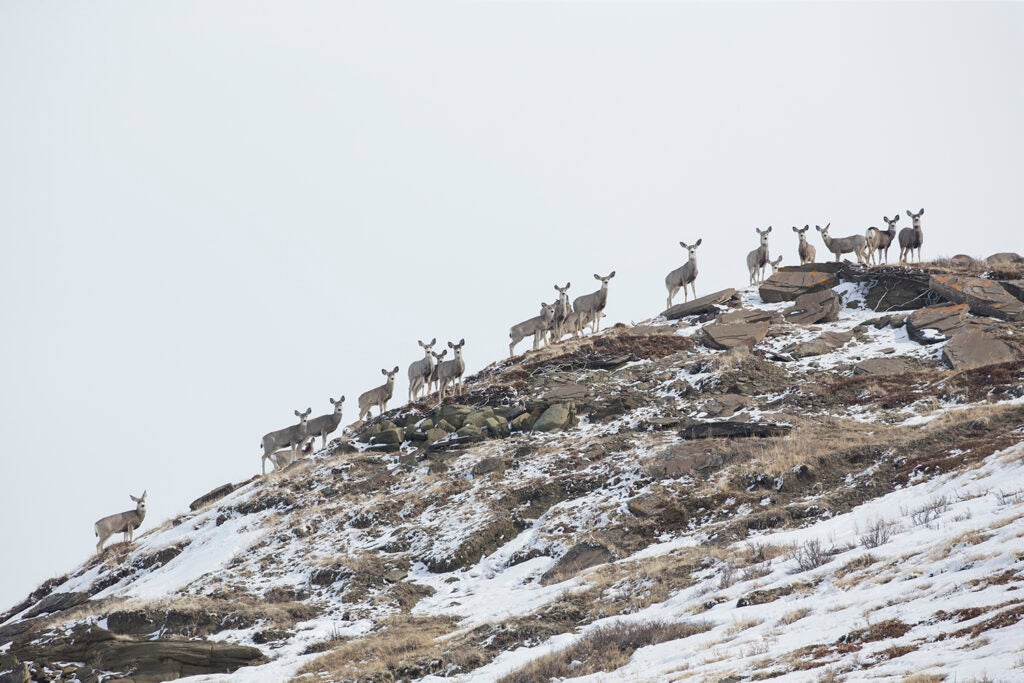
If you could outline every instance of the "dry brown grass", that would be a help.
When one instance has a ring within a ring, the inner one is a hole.
[[[946,675],[923,673],[916,674],[912,674],[902,679],[901,683],[941,683],[946,680]]]
[[[361,637],[343,641],[334,648],[303,666],[299,671],[299,676],[305,674],[326,675],[333,680],[369,679],[380,680],[394,680],[397,671],[422,668],[422,663],[446,659],[449,655],[439,639],[455,629],[454,620],[440,617],[420,618],[401,616],[384,621],[380,629]]]
[[[687,637],[710,630],[711,625],[705,622],[687,623],[669,623],[657,621],[623,622],[594,629],[574,644],[563,650],[541,657],[526,666],[499,679],[499,683],[531,683],[569,676],[578,677],[602,671],[613,671],[625,665],[636,650],[643,647]]]
[[[808,608],[799,608],[788,612],[781,617],[778,622],[779,625],[789,625],[807,616],[812,611]]]

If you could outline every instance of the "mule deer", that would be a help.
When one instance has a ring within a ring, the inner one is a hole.
[[[592,326],[592,332],[596,334],[600,328],[601,311],[606,307],[608,283],[615,275],[614,269],[608,276],[604,277],[594,274],[594,278],[602,282],[601,288],[595,292],[578,297],[573,301],[573,310],[577,313],[582,328],[589,321]]]
[[[885,216],[883,218],[887,225],[887,229],[883,231],[876,227],[869,227],[865,235],[868,251],[868,260],[869,264],[878,265],[882,263],[882,254],[887,264],[887,256],[889,248],[896,236],[895,223],[901,218],[897,213],[892,220]]]
[[[97,521],[94,526],[94,531],[99,540],[96,547],[97,553],[100,553],[105,542],[115,533],[122,533],[124,542],[131,544],[134,530],[140,526],[146,515],[146,500],[147,494],[145,490],[141,497],[130,496],[131,500],[136,502],[136,509],[107,516]]]
[[[418,398],[419,392],[423,389],[425,382],[429,381],[434,369],[434,359],[432,355],[432,349],[436,343],[435,337],[428,345],[418,339],[417,343],[424,349],[424,358],[418,360],[412,363],[408,369],[409,387],[409,402],[413,402]]]
[[[566,322],[571,314],[572,309],[567,292],[572,283],[568,282],[565,287],[559,287],[556,283],[554,287],[559,294],[558,300],[552,305],[553,311],[553,317],[549,331],[548,343],[556,343],[566,334]]]
[[[670,272],[665,279],[665,284],[668,291],[667,308],[671,308],[674,295],[682,288],[684,293],[684,302],[687,302],[687,284],[692,288],[694,298],[696,299],[695,280],[698,274],[696,255],[696,250],[703,241],[700,237],[694,244],[688,245],[680,240],[679,244],[688,251],[688,261],[682,266]]]
[[[760,246],[756,249],[748,253],[746,260],[750,278],[749,284],[753,285],[763,281],[765,268],[769,261],[768,234],[773,230],[771,225],[763,231],[755,227],[755,230],[759,236],[760,240]]]
[[[782,254],[778,258],[773,261],[769,261],[769,265],[771,266],[773,276],[777,272],[783,259]]]
[[[797,233],[799,238],[798,253],[801,265],[814,262],[816,254],[815,247],[806,240],[806,233],[809,229],[809,225],[805,225],[802,229],[792,226],[793,231]]]
[[[395,366],[393,370],[389,372],[385,369],[381,370],[382,374],[386,376],[386,382],[382,385],[374,388],[365,392],[358,397],[359,415],[361,421],[366,416],[368,417],[372,407],[379,407],[381,415],[385,412],[387,403],[393,395],[395,377],[399,371],[399,367]]]
[[[289,449],[282,449],[272,453],[269,457],[276,471],[281,471],[291,464],[296,453]],[[299,447],[297,455],[303,457],[307,456],[312,454],[314,450],[315,436],[311,436],[306,439],[303,444]]]
[[[327,442],[327,436],[335,431],[338,427],[341,421],[343,404],[346,396],[342,395],[337,401],[329,397],[330,402],[334,408],[333,412],[315,418],[307,422],[304,434],[315,439],[316,435],[322,437],[322,448],[326,448]]]
[[[841,238],[833,238],[827,233],[830,227],[830,223],[823,228],[816,225],[816,229],[820,232],[827,249],[836,256],[836,262],[838,263],[842,254],[849,253],[855,253],[858,263],[863,263],[866,261],[865,254],[867,247],[867,242],[864,236],[859,234]]]
[[[290,426],[267,434],[262,438],[262,446],[265,452],[261,458],[262,473],[266,474],[266,463],[278,449],[290,448],[293,460],[295,459],[297,450],[306,439],[306,427],[308,418],[311,413],[310,407],[304,413],[294,410],[295,415],[300,419],[299,424]]]
[[[900,262],[907,262],[907,257],[913,258],[913,251],[917,249],[917,262],[921,260],[920,252],[923,241],[923,234],[920,219],[924,212],[923,207],[916,215],[909,210],[905,211],[912,220],[912,227],[902,229],[899,233],[900,255]]]
[[[511,340],[509,347],[510,358],[514,357],[514,346],[527,336],[533,335],[533,350],[539,350],[540,342],[544,335],[552,327],[554,314],[554,307],[546,303],[541,303],[541,314],[511,327],[509,335]]]
[[[445,389],[451,382],[453,394],[457,385],[458,389],[458,395],[462,395],[462,376],[465,371],[465,366],[462,353],[462,348],[466,342],[462,338],[458,344],[453,344],[450,340],[447,345],[454,351],[454,358],[441,362],[438,367],[439,398],[439,402],[443,402]]]
[[[429,352],[434,360],[434,365],[430,376],[427,382],[427,396],[431,395],[436,390],[432,387],[439,387],[438,378],[438,369],[440,364],[448,353],[447,349],[439,353],[433,351]]]

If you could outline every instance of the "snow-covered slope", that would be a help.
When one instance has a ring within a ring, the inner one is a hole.
[[[447,681],[536,680],[900,680],[917,673],[921,680],[1024,680],[1024,604],[1018,596],[1024,584],[1024,377],[1020,363],[950,371],[940,361],[945,342],[920,344],[910,339],[903,316],[887,320],[864,304],[869,285],[847,282],[835,288],[842,304],[836,321],[796,326],[780,315],[793,304],[765,304],[751,287],[713,313],[615,328],[491,366],[466,382],[466,394],[454,404],[403,406],[283,471],[232,486],[187,514],[137,536],[131,548],[117,544],[69,575],[48,582],[0,622],[0,668],[47,680],[95,680],[126,673],[140,682],[192,674],[194,680],[404,680]],[[725,310],[776,314],[763,341],[726,351],[707,349],[703,329]],[[549,433],[515,429],[515,416],[528,412],[531,424],[549,409],[570,405],[565,426]],[[901,374],[858,374],[857,365],[871,358],[901,358]],[[984,322],[1012,346],[1021,338],[1020,323]],[[798,345],[825,338],[842,340],[836,348],[803,355]],[[212,654],[167,651],[184,643],[206,645]],[[702,438],[711,426],[733,429],[729,436]],[[380,438],[393,429],[403,436],[400,445]]]

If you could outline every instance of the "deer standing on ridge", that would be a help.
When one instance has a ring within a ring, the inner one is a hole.
[[[458,344],[454,344],[449,340],[448,345],[453,351],[454,357],[439,364],[438,369],[439,397],[439,402],[443,402],[445,390],[448,384],[452,383],[452,392],[455,393],[456,385],[458,388],[458,393],[461,397],[462,391],[462,376],[465,371],[465,366],[462,351],[465,341],[463,337]]]
[[[793,225],[792,230],[798,234],[799,241],[798,246],[798,254],[801,265],[814,262],[816,254],[815,247],[806,240],[806,233],[809,229],[809,225],[806,225],[801,229]]]
[[[327,440],[327,436],[338,428],[342,418],[342,408],[346,397],[342,394],[337,401],[329,397],[330,402],[334,408],[332,412],[318,417],[308,421],[304,433],[315,441],[316,436],[322,436],[322,448],[326,448]]]
[[[557,343],[566,334],[566,322],[571,314],[572,309],[567,292],[571,285],[568,281],[565,287],[559,287],[556,283],[554,286],[559,295],[558,300],[552,305],[553,311],[553,316],[549,331],[548,343]]]
[[[140,526],[146,515],[146,500],[147,494],[145,490],[141,497],[130,496],[131,500],[136,502],[136,509],[107,516],[97,521],[94,526],[94,533],[99,539],[96,547],[97,553],[100,553],[105,542],[115,533],[123,533],[124,542],[131,544],[134,530]]]
[[[429,396],[435,391],[439,389],[438,371],[440,363],[443,361],[448,352],[446,349],[440,353],[429,351],[434,361],[434,365],[430,376],[427,382],[427,391],[426,395]]]
[[[765,268],[769,262],[768,234],[773,230],[771,225],[763,231],[755,227],[755,230],[759,236],[760,242],[760,246],[756,249],[748,253],[746,260],[750,278],[749,284],[753,285],[763,281]]]
[[[887,264],[887,256],[889,248],[896,236],[896,230],[895,225],[901,217],[897,213],[892,220],[885,216],[883,218],[887,225],[887,229],[883,231],[876,227],[869,227],[865,235],[868,249],[868,262],[879,266],[882,262],[882,254]]]
[[[408,369],[409,387],[409,401],[410,403],[416,400],[425,383],[429,381],[434,369],[434,359],[432,353],[432,349],[436,343],[435,337],[428,345],[418,339],[417,342],[424,350],[424,358],[418,360],[412,363]]]
[[[828,233],[830,227],[830,223],[823,228],[816,225],[816,229],[820,232],[827,249],[834,254],[838,263],[842,254],[849,253],[855,253],[858,263],[866,263],[866,258],[867,242],[864,236],[859,234],[841,238],[832,238]]]
[[[273,456],[276,451],[283,448],[291,448],[291,460],[296,459],[298,449],[302,446],[306,438],[306,427],[308,418],[311,413],[311,407],[303,413],[295,409],[294,414],[300,419],[299,424],[290,426],[264,435],[261,442],[264,453],[261,459],[262,473],[266,474],[266,463],[269,458],[277,466]]]
[[[696,250],[703,241],[700,237],[694,244],[688,245],[680,240],[679,244],[688,251],[688,261],[682,266],[670,272],[665,279],[665,284],[668,291],[667,308],[671,308],[674,295],[682,288],[684,293],[684,302],[688,301],[687,288],[688,284],[692,289],[694,298],[696,299],[695,280],[698,274],[696,255]]]
[[[359,413],[359,420],[363,420],[365,415],[368,417],[372,407],[379,407],[381,414],[385,413],[387,402],[392,398],[395,378],[400,368],[396,365],[393,370],[389,372],[385,369],[381,370],[382,374],[386,376],[386,383],[365,392],[358,397]]]
[[[541,302],[541,314],[512,326],[509,335],[511,340],[509,346],[510,358],[514,357],[514,346],[527,336],[533,335],[533,350],[538,350],[542,339],[553,323],[554,306]]]
[[[606,306],[607,300],[608,283],[615,275],[614,269],[608,276],[604,277],[594,274],[594,278],[602,282],[601,288],[595,292],[578,297],[573,301],[573,309],[580,321],[581,327],[586,325],[588,320],[592,327],[592,333],[596,334],[599,330],[601,314]]]
[[[916,215],[909,210],[905,211],[912,220],[912,227],[902,229],[899,233],[900,255],[900,262],[908,262],[908,257],[913,258],[913,251],[917,249],[917,261],[920,262],[921,258],[920,252],[923,241],[923,235],[920,219],[924,212],[923,207]]]

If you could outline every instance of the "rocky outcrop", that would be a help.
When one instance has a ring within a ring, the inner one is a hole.
[[[970,276],[941,274],[943,275],[931,275],[930,284],[931,289],[949,301],[968,305],[971,313],[978,315],[989,316],[1005,320],[1024,320],[1024,302],[1009,293],[999,282]]]
[[[1008,281],[1001,281],[1000,283],[1007,292],[1019,300],[1024,301],[1024,280],[1010,280]]]
[[[105,629],[91,625],[77,627],[67,634],[48,639],[36,639],[26,643],[16,643],[12,649],[20,659],[38,662],[79,662],[105,671],[130,672],[130,680],[136,683],[155,683],[189,676],[233,672],[244,666],[263,663],[267,660],[260,650],[254,647],[201,640],[139,640],[119,637]]]
[[[190,505],[190,510],[195,511],[225,496],[234,491],[236,487],[231,483],[227,483],[217,488],[216,488],[193,501]]]
[[[677,304],[663,312],[662,316],[670,320],[677,320],[685,316],[714,312],[718,305],[724,304],[735,295],[736,289],[730,288],[697,298],[691,301]]]
[[[22,617],[26,619],[50,613],[63,611],[81,604],[87,601],[90,596],[88,592],[73,592],[67,593],[64,592],[60,593],[53,593],[47,596],[31,609]]]
[[[728,324],[741,323],[758,323],[762,322],[775,323],[780,323],[784,320],[781,313],[777,311],[773,311],[757,309],[741,309],[720,314],[715,322]]]
[[[968,313],[968,306],[964,304],[948,305],[925,308],[914,311],[907,319],[906,325],[910,338],[918,343],[927,344],[935,343],[946,340],[963,327]]]
[[[786,301],[794,301],[801,295],[832,288],[839,283],[838,277],[834,273],[817,270],[801,271],[785,269],[775,273],[762,283],[758,289],[762,300],[767,303],[774,303]]]
[[[708,346],[715,349],[724,350],[740,347],[750,348],[764,338],[768,331],[769,325],[768,321],[759,323],[713,323],[705,326],[702,330],[702,341]]]
[[[943,349],[942,360],[949,367],[956,370],[969,369],[1004,363],[1015,362],[1018,358],[1016,353],[1011,347],[988,332],[977,330],[968,330],[954,336]]]
[[[786,321],[795,324],[809,325],[830,322],[837,320],[841,305],[839,298],[832,289],[824,289],[801,295],[796,298],[794,305],[783,313]]]

